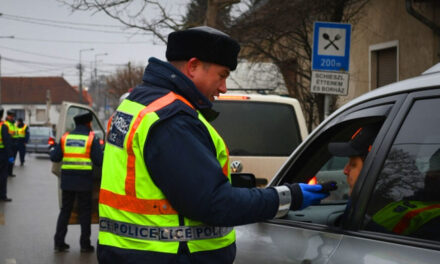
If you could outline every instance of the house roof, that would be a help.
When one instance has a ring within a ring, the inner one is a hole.
[[[79,93],[62,77],[1,77],[1,104],[46,104],[46,95],[48,90],[50,91],[51,101],[52,104],[61,104],[62,101],[79,102]],[[84,97],[84,101],[88,101],[88,97]]]

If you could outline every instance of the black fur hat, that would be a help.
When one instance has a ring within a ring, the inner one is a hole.
[[[196,27],[185,30],[172,32],[168,36],[168,41],[166,53],[166,57],[168,61],[188,60],[194,57],[202,61],[215,63],[230,68],[232,71],[236,69],[237,63],[237,57],[240,50],[240,46],[238,42],[223,32],[213,28],[205,26]]]
[[[89,112],[85,114],[76,115],[74,118],[75,123],[76,125],[81,124],[87,124],[87,123],[92,121],[93,117],[91,112]]]

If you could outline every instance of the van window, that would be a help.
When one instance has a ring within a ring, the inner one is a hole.
[[[226,142],[231,155],[244,156],[288,156],[299,144],[301,140],[298,124],[294,110],[292,106],[286,104],[261,102],[237,101],[214,101],[214,109],[220,112],[219,117],[211,123],[217,130]]]

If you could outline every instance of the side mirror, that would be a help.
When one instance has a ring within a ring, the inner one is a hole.
[[[256,180],[255,175],[254,175],[250,173],[232,173],[231,176],[231,185],[234,187],[248,188],[252,188],[256,187]]]

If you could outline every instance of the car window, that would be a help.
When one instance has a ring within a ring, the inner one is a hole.
[[[368,205],[363,225],[363,229],[371,231],[380,232],[440,241],[440,115],[434,111],[440,104],[440,98],[430,98],[432,99],[416,100],[412,106],[392,145],[376,182],[373,193]]]
[[[211,123],[220,133],[228,146],[231,155],[248,156],[288,156],[298,146],[301,141],[300,133],[294,110],[292,106],[286,104],[262,102],[222,101],[215,101],[214,106],[215,110],[220,112],[219,117]]]
[[[348,157],[335,157],[331,155],[328,149],[329,142],[345,142],[349,141],[354,133],[361,127],[374,124],[379,126],[383,124],[384,118],[376,118],[363,118],[341,123],[328,129],[319,135],[304,151],[289,170],[288,175],[279,183],[290,182],[288,183],[301,182],[312,184],[317,184],[329,181],[336,181],[338,186],[337,190],[331,192],[330,196],[321,201],[321,205],[313,205],[299,211],[290,211],[287,216],[287,219],[297,221],[314,223],[334,226],[340,225],[348,202],[350,200],[349,193],[350,188],[347,182],[347,178],[344,172],[345,165],[348,161]]]
[[[281,170],[279,176],[274,180],[272,184],[277,185],[281,185],[285,183],[301,183],[318,184],[330,181],[336,181],[338,186],[337,190],[331,192],[329,196],[318,205],[312,205],[302,210],[290,211],[285,219],[290,220],[332,226],[342,226],[347,206],[350,202],[350,186],[347,181],[347,177],[344,173],[344,168],[350,158],[346,157],[338,157],[331,154],[328,147],[329,143],[342,142],[347,142],[351,140],[353,136],[360,128],[372,126],[377,128],[371,140],[377,140],[376,137],[387,118],[394,104],[387,100],[380,100],[376,102],[369,102],[363,105],[359,105],[352,109],[348,109],[344,112],[339,114],[322,126],[317,128],[297,153],[286,164]],[[364,161],[366,162],[371,159],[368,153]],[[357,185],[355,183],[353,190],[355,190]]]
[[[31,137],[34,136],[44,136],[48,137],[51,136],[51,128],[43,127],[30,127],[29,129],[29,133]]]

